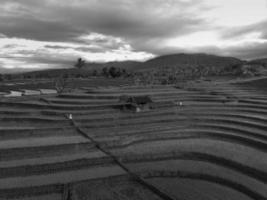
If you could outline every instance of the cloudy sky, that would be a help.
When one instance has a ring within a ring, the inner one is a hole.
[[[159,55],[184,52],[188,53],[201,52],[227,56],[235,56],[242,59],[249,59],[267,57],[267,0],[0,0],[0,71],[6,69],[15,71],[23,69],[41,69],[49,67],[70,67],[78,57],[82,57],[88,61],[96,62],[126,60],[145,60]]]

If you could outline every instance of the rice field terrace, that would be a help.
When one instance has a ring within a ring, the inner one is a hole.
[[[23,89],[34,90],[42,88],[53,89],[55,88],[55,80],[51,78],[49,79],[35,79],[37,80],[32,79],[12,80],[10,81],[0,82],[0,91],[2,92],[6,92],[19,90]],[[70,81],[68,81],[68,87],[75,88],[86,87],[88,86],[93,87],[91,86],[99,87],[108,85],[111,86],[120,86],[132,84],[132,80],[130,79],[125,79],[119,78],[113,79],[109,79],[102,77],[92,77],[90,78],[82,78],[70,79]]]
[[[28,97],[2,98],[0,102],[0,199],[41,200],[45,199],[54,200],[61,199],[65,200],[104,199],[121,200],[119,199],[144,200],[152,199],[221,200],[267,200],[267,103],[266,78],[251,84],[219,82],[212,81],[193,82],[183,87],[171,86],[129,86],[98,87],[84,86],[76,92]],[[118,100],[123,95],[134,96],[149,95],[154,105],[148,110],[138,112],[122,109],[123,103]]]

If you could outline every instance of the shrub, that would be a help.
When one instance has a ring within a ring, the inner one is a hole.
[[[57,78],[54,80],[54,86],[58,93],[62,93],[64,91],[68,84],[68,78],[65,76],[61,76]]]

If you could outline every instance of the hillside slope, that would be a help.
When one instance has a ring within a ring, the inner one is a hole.
[[[267,58],[263,58],[261,59],[257,59],[249,61],[250,64],[259,64],[264,66],[267,67]]]
[[[174,54],[170,55],[161,56],[151,59],[145,62],[131,61],[121,61],[101,63],[88,63],[81,69],[70,68],[66,69],[50,69],[41,71],[27,72],[22,75],[27,76],[25,77],[31,76],[39,78],[44,77],[57,77],[62,74],[68,74],[68,76],[78,76],[82,74],[83,78],[84,77],[90,76],[95,69],[99,72],[105,67],[109,68],[112,67],[118,68],[125,69],[129,72],[148,71],[156,71],[172,69],[176,69],[180,72],[185,72],[185,70],[187,74],[192,74],[196,72],[196,71],[201,74],[209,74],[207,73],[216,74],[226,68],[228,68],[245,62],[236,58],[230,57],[223,57],[214,55],[202,54]]]
[[[155,58],[147,61],[140,65],[135,68],[138,70],[149,70],[164,67],[171,67],[196,66],[211,67],[222,68],[233,65],[242,63],[243,61],[240,60],[236,58],[230,57],[224,57],[212,55],[204,54],[172,54],[174,55],[170,55],[160,56]]]
[[[135,67],[141,64],[142,64],[142,62],[134,61],[113,61],[115,62],[98,63],[86,63],[86,64],[85,68],[89,70],[100,70],[105,67],[113,67],[125,69],[130,70],[134,70]]]

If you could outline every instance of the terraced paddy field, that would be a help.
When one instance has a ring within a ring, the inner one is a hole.
[[[36,79],[34,80],[30,79],[14,80],[10,81],[0,82],[0,91],[3,92],[8,92],[11,90],[13,91],[20,90],[24,89],[33,90],[44,88],[49,89],[54,89],[55,85],[54,80],[50,78],[51,79]],[[129,78],[130,79],[122,78],[118,78],[114,79],[112,78],[96,77],[92,77],[90,78],[78,78],[74,79],[70,78],[67,81],[67,87],[74,88],[86,87],[91,86],[89,87],[96,86],[94,87],[108,86],[106,85],[113,86],[120,86],[132,84],[133,81]]]
[[[267,198],[267,90],[246,84],[232,84],[225,82],[212,82],[191,83],[182,88],[171,86],[117,86],[104,88],[84,87],[76,92],[57,95],[44,95],[36,97],[2,98],[0,104],[0,199],[21,199],[25,200],[36,199],[61,199],[65,200],[98,199],[180,199],[193,200],[197,199],[210,200],[224,199],[235,200],[263,200]],[[119,109],[124,104],[118,100],[121,95],[149,95],[153,101],[153,105],[150,110],[139,112]]]

